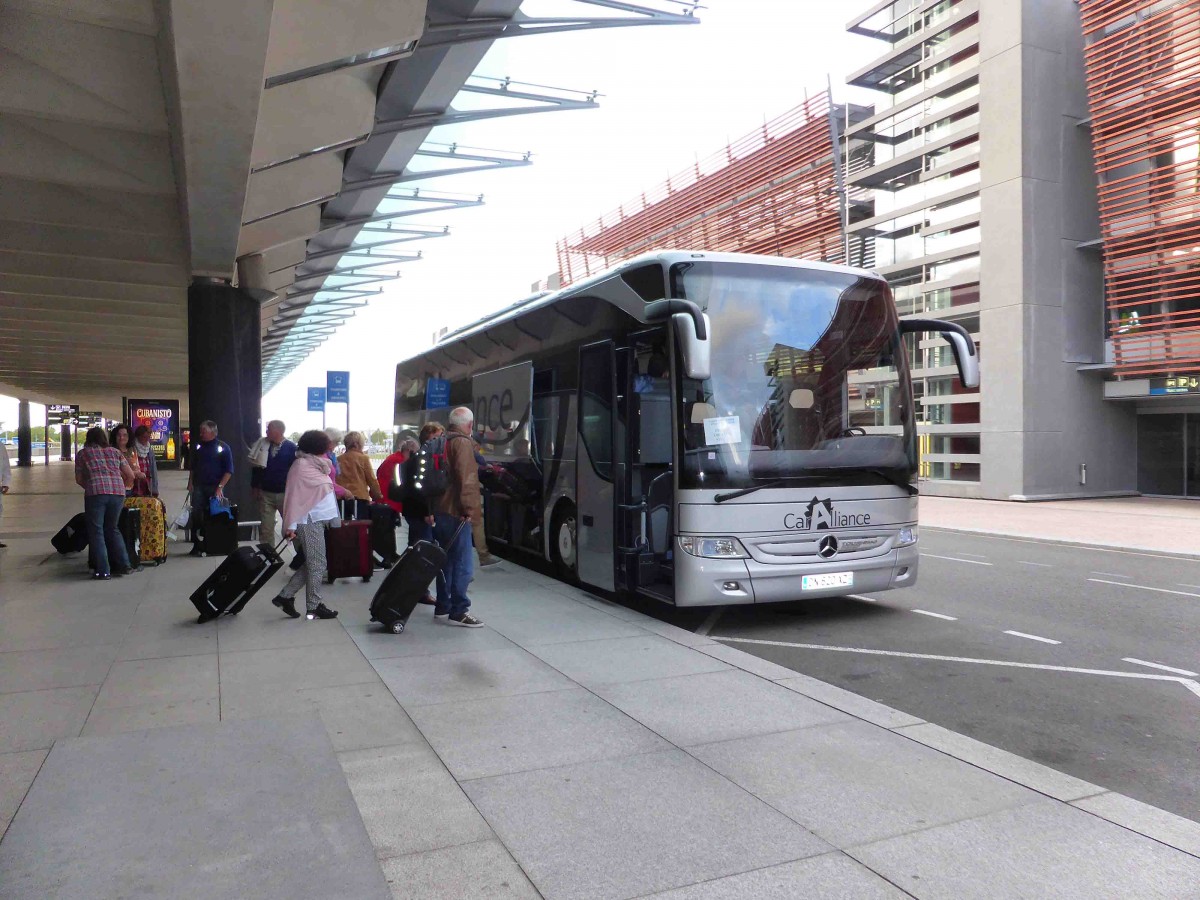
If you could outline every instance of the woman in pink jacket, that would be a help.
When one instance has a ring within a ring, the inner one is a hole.
[[[311,430],[302,435],[297,445],[297,457],[288,474],[283,509],[283,522],[286,539],[296,539],[304,561],[272,603],[290,617],[298,618],[300,614],[295,607],[294,598],[303,585],[306,589],[307,620],[335,619],[338,613],[322,604],[321,590],[327,571],[324,529],[339,526],[341,521],[335,495],[335,486],[330,477],[332,465],[325,455],[332,445],[328,436],[320,430]]]

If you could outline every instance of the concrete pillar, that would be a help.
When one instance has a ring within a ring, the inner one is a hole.
[[[32,463],[32,440],[30,418],[30,403],[25,400],[19,400],[18,432],[18,444],[17,465],[21,467],[30,467]]]
[[[190,418],[193,440],[197,437],[200,423],[208,419],[217,423],[220,436],[232,449],[235,473],[225,492],[231,501],[241,505],[241,518],[253,518],[250,508],[249,464],[246,458],[249,445],[261,435],[261,331],[259,302],[222,279],[198,277],[193,280],[188,292],[189,362],[188,366]]]

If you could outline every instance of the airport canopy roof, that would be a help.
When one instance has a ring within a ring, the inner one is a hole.
[[[471,77],[496,38],[586,28],[695,21],[691,0],[650,0],[646,5],[604,0],[563,0],[575,13],[539,18],[523,14],[520,0],[12,0],[0,6],[0,391],[40,402],[72,402],[116,416],[123,396],[142,393],[187,398],[187,287],[194,277],[233,279],[262,302],[264,389],[276,383],[400,266],[420,256],[406,242],[447,234],[445,228],[409,224],[410,211],[476,206],[481,198],[446,195],[415,185],[408,163],[419,153],[440,158],[447,170],[529,164],[528,153],[485,153],[429,141],[432,128],[484,117],[485,109],[457,110],[451,104],[464,90],[496,99],[491,115],[595,105],[595,95],[527,88],[510,81]]]

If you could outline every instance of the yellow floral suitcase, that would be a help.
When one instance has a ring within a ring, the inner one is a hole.
[[[124,506],[128,508],[138,508],[141,512],[141,527],[139,553],[139,563],[156,565],[166,560],[167,554],[166,523],[166,507],[158,497],[130,497],[125,499]]]

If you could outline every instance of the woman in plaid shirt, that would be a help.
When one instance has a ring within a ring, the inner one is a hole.
[[[118,522],[127,490],[135,482],[135,474],[120,452],[110,446],[105,431],[97,426],[87,431],[85,446],[77,455],[75,466],[75,480],[85,491],[84,507],[89,544],[89,556],[94,579],[107,581],[114,574],[119,576],[127,574],[133,570],[123,541],[118,530]]]

